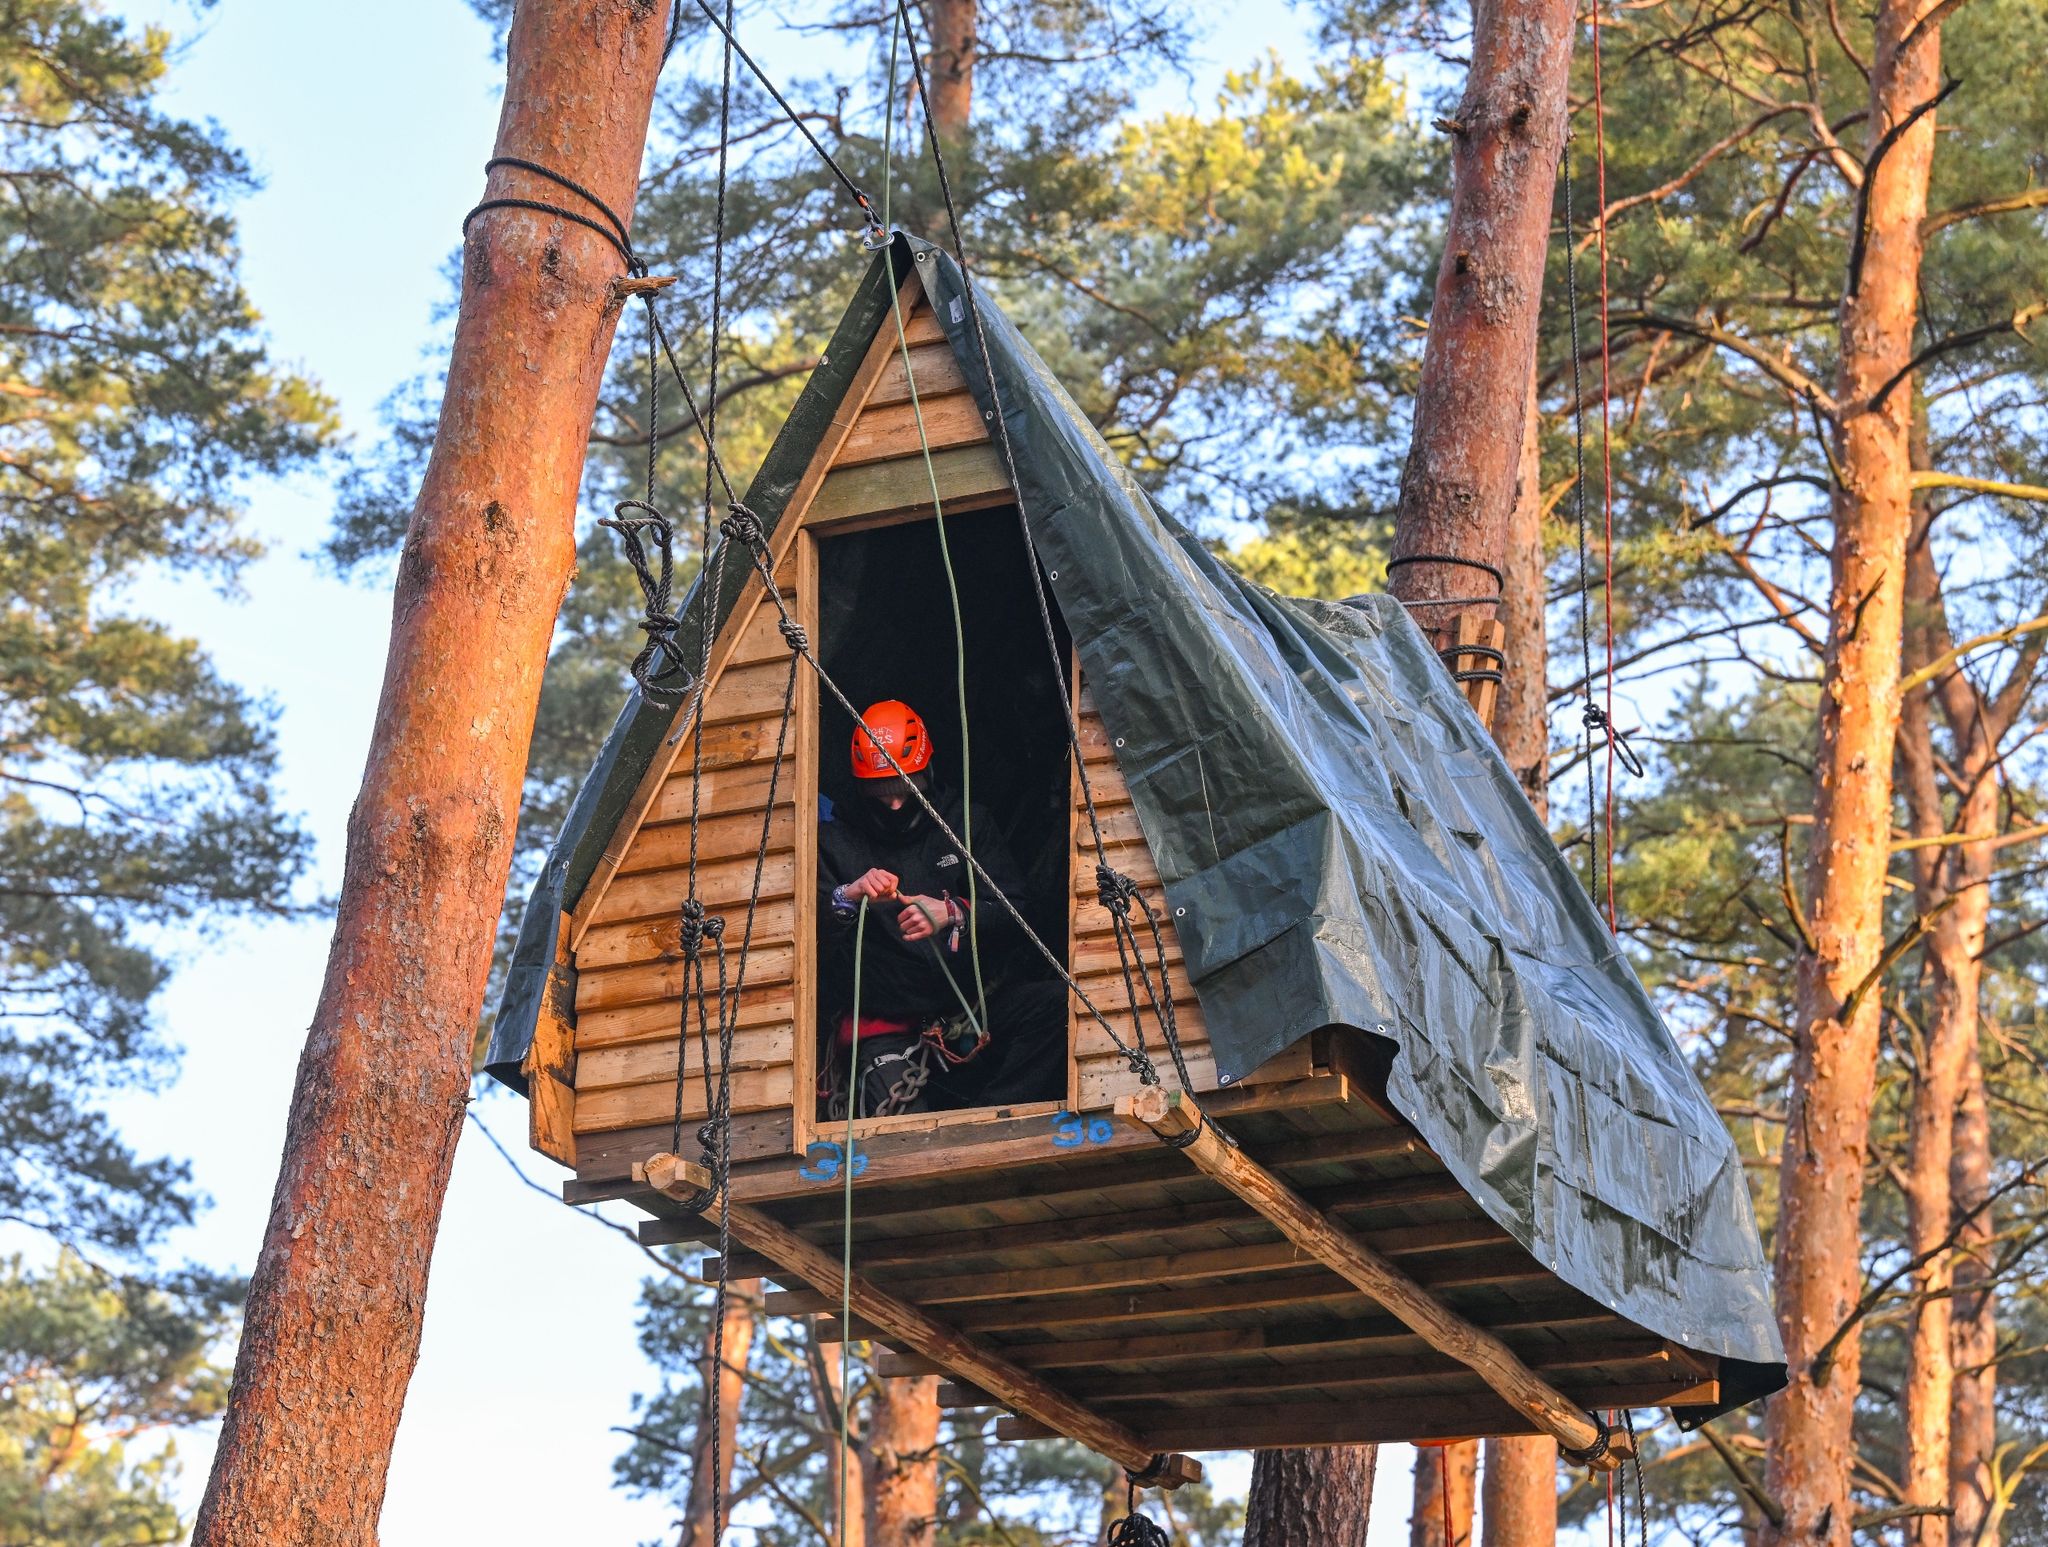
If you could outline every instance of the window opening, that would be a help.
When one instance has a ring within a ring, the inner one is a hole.
[[[853,719],[835,703],[825,701],[818,724],[818,1120],[845,1120],[847,1101],[858,1091],[860,1117],[1014,1106],[1065,1099],[1068,1076],[1068,1003],[1063,985],[984,886],[977,908],[985,1001],[978,1004],[965,915],[970,891],[964,860],[901,790],[897,777],[863,778],[855,772]],[[1024,566],[1028,561],[1013,508],[948,515],[946,533],[963,611],[976,856],[1043,939],[1066,954],[1072,855],[1068,751],[1060,700]],[[914,711],[930,744],[929,766],[915,777],[960,833],[963,755],[954,636],[946,571],[929,518],[821,539],[818,564],[821,661],[858,706],[899,703]],[[875,870],[897,879],[894,895],[872,897],[864,945],[858,1077],[849,1069],[855,901]],[[1063,664],[1070,648],[1056,617]],[[930,929],[906,916],[920,910]]]

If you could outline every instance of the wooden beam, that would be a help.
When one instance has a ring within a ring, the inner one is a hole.
[[[1289,1239],[1379,1303],[1432,1346],[1472,1369],[1519,1414],[1570,1452],[1584,1452],[1607,1440],[1603,1454],[1592,1464],[1597,1471],[1618,1469],[1628,1448],[1625,1435],[1608,1435],[1590,1415],[1530,1368],[1502,1339],[1459,1316],[1388,1259],[1311,1205],[1207,1122],[1184,1092],[1148,1088],[1118,1101],[1118,1115],[1143,1125],[1178,1148],[1190,1162],[1257,1210]]]
[[[1421,1340],[1392,1317],[1379,1316],[1331,1324],[1228,1328],[1083,1339],[1067,1339],[1001,1344],[1002,1356],[1027,1369],[1081,1368],[1109,1364],[1176,1365],[1235,1355],[1309,1353],[1324,1357],[1367,1354],[1417,1346]],[[1627,1335],[1628,1326],[1603,1309],[1586,1310],[1582,1303],[1550,1302],[1527,1306],[1492,1324],[1493,1330],[1514,1342],[1527,1340],[1554,1346],[1566,1332],[1596,1330]],[[877,1356],[877,1373],[891,1378],[942,1373],[935,1364],[916,1354],[885,1350]]]
[[[1289,1244],[1235,1242],[1228,1246],[1167,1252],[1145,1257],[1110,1257],[1046,1268],[1031,1264],[918,1279],[920,1303],[987,1298],[986,1280],[993,1276],[1038,1275],[1029,1293],[1096,1289],[1283,1270],[1302,1266],[1302,1252]],[[1489,1220],[1468,1218],[1420,1225],[1394,1226],[1369,1232],[1370,1244],[1391,1256],[1413,1256],[1480,1247],[1512,1245],[1510,1236]],[[944,1249],[949,1235],[934,1236],[925,1251],[913,1240],[856,1243],[861,1267],[870,1272],[882,1267],[919,1269],[955,1265],[965,1256],[1000,1257],[1012,1252],[1042,1249],[1043,1241],[1003,1242],[1001,1226],[987,1231],[997,1239],[973,1253]],[[775,1276],[774,1266],[755,1253],[736,1252],[726,1274],[733,1279]],[[1076,1229],[1067,1221],[1053,1221],[1065,1227],[1065,1240],[1049,1235],[1045,1239],[1076,1248],[1097,1246],[1102,1239]],[[1254,1221],[1231,1199],[1232,1222],[1242,1229]],[[714,1276],[719,1266],[715,1257],[702,1264],[703,1275]],[[1140,1230],[1121,1233],[1150,1237],[1159,1232]],[[1213,1228],[1213,1221],[1196,1220],[1194,1228]],[[831,1251],[837,1242],[817,1242]]]
[[[920,1303],[968,1305],[1021,1299],[1149,1289],[1179,1290],[1184,1286],[1219,1279],[1244,1279],[1246,1289],[1283,1274],[1298,1282],[1304,1269],[1312,1269],[1317,1282],[1330,1279],[1325,1267],[1296,1243],[1285,1241],[1131,1258],[1111,1258],[1064,1266],[991,1269],[925,1277],[906,1274],[889,1282],[917,1285]],[[1430,1273],[1431,1290],[1536,1280],[1552,1276],[1505,1236],[1487,1236],[1506,1244],[1494,1249],[1462,1243],[1466,1256],[1442,1273]],[[814,1290],[780,1289],[765,1295],[765,1310],[772,1316],[810,1315],[834,1309],[837,1299]],[[1358,1292],[1340,1276],[1319,1286],[1348,1297]],[[777,1276],[772,1266],[760,1273],[730,1272],[729,1277]],[[1041,1308],[1049,1318],[1060,1314],[1047,1305]],[[1453,1249],[1435,1246],[1424,1253]]]
[[[752,1206],[732,1205],[713,1193],[707,1169],[663,1153],[644,1163],[643,1179],[659,1193],[701,1210],[713,1225],[722,1222],[738,1239],[813,1285],[846,1299],[854,1314],[882,1329],[891,1340],[932,1357],[953,1375],[998,1395],[1003,1405],[1097,1451],[1133,1474],[1145,1474],[1154,1485],[1169,1489],[1203,1477],[1202,1464],[1186,1456],[1160,1454],[1123,1425],[1108,1420],[907,1301],[876,1288],[856,1274],[845,1274],[839,1261]]]
[[[1456,1439],[1538,1433],[1533,1423],[1489,1391],[1459,1397],[1402,1399],[1397,1401],[1306,1401],[1178,1407],[1145,1406],[1123,1416],[1159,1442],[1181,1450],[1251,1449],[1334,1444]],[[1717,1400],[1718,1385],[1665,1381],[1590,1388],[1587,1397],[1602,1407],[1680,1406]],[[998,1420],[995,1437],[1000,1440],[1041,1438],[1046,1432],[1020,1417]]]
[[[1344,1391],[1356,1400],[1377,1397],[1400,1401],[1484,1390],[1477,1376],[1455,1361],[1425,1349],[1363,1358],[1288,1363],[1213,1362],[1190,1368],[1086,1373],[1062,1384],[1077,1400],[1126,1402],[1137,1400],[1175,1401],[1211,1393],[1225,1407],[1256,1393]],[[1614,1369],[1601,1385],[1668,1378],[1675,1383],[1692,1383],[1698,1378],[1674,1365],[1660,1339],[1639,1337],[1608,1347],[1585,1344],[1559,1345],[1534,1362],[1548,1373]],[[942,1386],[941,1405],[985,1405],[985,1397],[950,1402]]]

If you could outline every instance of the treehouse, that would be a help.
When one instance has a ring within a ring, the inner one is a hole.
[[[1612,1465],[1602,1418],[1614,1408],[1670,1407],[1695,1420],[1776,1389],[1784,1368],[1740,1162],[1683,1056],[1442,662],[1393,600],[1292,601],[1244,581],[1152,506],[1015,330],[938,249],[900,235],[875,261],[749,492],[763,555],[711,563],[681,613],[680,653],[693,662],[708,629],[710,674],[679,709],[636,695],[623,712],[535,888],[492,1039],[489,1070],[529,1096],[533,1146],[575,1170],[569,1201],[634,1200],[648,1243],[733,1239],[727,1273],[771,1279],[770,1312],[815,1315],[823,1336],[875,1338],[884,1375],[943,1374],[942,1401],[1003,1409],[1002,1436],[1069,1435],[1166,1484],[1193,1474],[1176,1452],[1545,1432]],[[850,714],[831,692],[923,702],[939,771],[966,769],[1030,883],[1027,918],[1069,976],[1062,1094],[1036,1103],[855,1118],[830,1117],[817,1092],[832,1047],[820,985],[819,832],[845,790]],[[698,888],[731,962],[753,906],[747,967],[731,1016],[729,1166],[720,1188],[674,1129],[704,1119],[708,1097],[682,930],[695,809]],[[1161,1007],[1132,994],[1098,882],[1091,798],[1109,861],[1159,919],[1162,952],[1139,920],[1144,959],[1164,966],[1186,1086],[1164,1046]],[[784,617],[802,627],[816,668],[792,674]],[[972,758],[955,721],[956,667],[965,675]],[[851,1274],[842,1274],[842,1190],[852,1186]],[[1118,1049],[1143,1039],[1156,1085]],[[965,662],[953,656],[952,596],[962,613]]]

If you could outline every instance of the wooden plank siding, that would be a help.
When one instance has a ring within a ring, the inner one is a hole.
[[[735,1112],[789,1111],[790,1142],[800,1151],[812,1130],[816,1011],[809,899],[815,886],[816,686],[807,668],[798,673],[799,711],[779,766],[774,755],[789,678],[789,651],[779,632],[779,614],[754,577],[717,646],[702,709],[702,752],[694,799],[698,897],[726,921],[728,959],[734,966],[748,898],[758,896],[734,1053]],[[673,1119],[684,975],[678,910],[688,888],[697,730],[679,720],[662,777],[649,779],[573,918],[577,1060],[573,1128],[578,1135],[650,1129]],[[786,607],[815,626],[819,535],[929,516],[934,475],[948,511],[1010,498],[997,450],[935,317],[919,297],[906,310],[909,369],[893,323],[885,321],[836,422],[784,525],[775,569]],[[1133,1014],[1114,937],[1095,895],[1094,854],[1077,780],[1074,791],[1070,964],[1082,991],[1128,1042]],[[1080,701],[1082,741],[1111,863],[1142,887],[1165,917],[1159,880],[1106,733],[1083,692]],[[1069,1104],[1100,1111],[1139,1085],[1108,1032],[1073,1000]],[[1199,1006],[1186,980],[1170,918],[1164,931],[1177,1025],[1196,1090],[1216,1089],[1217,1076]],[[682,1061],[685,1116],[701,1115],[702,1075],[694,1025]],[[1253,1081],[1299,1080],[1312,1072],[1306,1042],[1249,1077]],[[1173,1079],[1158,1019],[1145,1005],[1143,1038],[1163,1076]]]
[[[655,1133],[674,1120],[680,1071],[684,1120],[701,1121],[705,1106],[703,1061],[692,1007],[685,1005],[679,913],[695,848],[698,897],[725,921],[727,958],[734,973],[750,897],[755,902],[746,980],[738,1000],[732,1059],[733,1107],[769,1140],[800,1152],[810,1132],[817,1015],[811,967],[815,848],[817,687],[808,667],[798,673],[796,712],[780,762],[775,756],[791,656],[758,577],[747,576],[747,589],[717,643],[698,728],[679,715],[663,771],[647,779],[573,919],[576,994],[574,1131],[585,1136]],[[976,503],[1007,496],[982,419],[938,323],[912,283],[905,290],[909,372],[893,321],[884,322],[778,533],[774,568],[784,604],[816,634],[816,551],[808,529],[929,516],[931,479],[922,450],[928,441],[943,495]],[[607,1146],[585,1142],[584,1151],[612,1168]],[[925,439],[910,401],[914,371]]]

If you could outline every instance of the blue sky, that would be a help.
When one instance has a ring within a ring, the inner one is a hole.
[[[358,0],[336,8],[227,0],[201,13],[173,0],[121,8],[186,40],[164,94],[168,109],[219,122],[266,180],[239,209],[246,281],[279,356],[318,379],[339,402],[346,429],[364,441],[377,435],[377,402],[427,363],[461,215],[478,196],[495,126],[501,71],[487,30],[460,0]],[[669,1514],[658,1501],[633,1501],[610,1486],[610,1463],[646,1370],[632,1339],[642,1260],[629,1244],[526,1188],[473,1132],[461,1144],[434,1261],[423,1351],[399,1435],[381,1536],[386,1547],[462,1542],[623,1544],[660,1535]],[[137,603],[202,639],[231,678],[270,695],[280,707],[281,801],[306,814],[319,845],[317,883],[330,891],[339,879],[345,821],[357,787],[385,649],[388,592],[327,577],[308,557],[327,526],[331,493],[317,478],[250,487],[251,526],[270,546],[233,600],[198,586],[146,584]],[[139,1147],[191,1157],[213,1209],[177,1245],[198,1260],[246,1269],[253,1263],[274,1180],[292,1074],[325,962],[325,923],[238,927],[192,951],[161,1001],[172,1036],[186,1048],[181,1077],[167,1093],[123,1104],[119,1115]],[[1268,47],[1301,58],[1301,18],[1268,3],[1232,0],[1212,11],[1214,61],[1243,64]],[[1374,1543],[1405,1540],[1409,1453],[1391,1446],[1383,1457]],[[749,33],[747,40],[779,76],[815,69],[814,43]],[[502,1096],[481,1103],[482,1116],[522,1154],[524,1109]],[[189,1501],[196,1504],[211,1453],[211,1434],[184,1443]],[[1159,104],[1207,96],[1216,76],[1161,86]],[[551,1189],[563,1173],[534,1157],[528,1170]],[[1241,1463],[1219,1475],[1242,1486]]]

